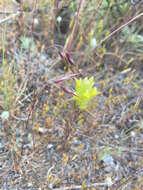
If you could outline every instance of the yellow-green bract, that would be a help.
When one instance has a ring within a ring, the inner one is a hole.
[[[76,81],[76,89],[75,94],[77,95],[72,98],[75,100],[79,107],[79,109],[83,110],[87,108],[90,101],[93,97],[99,94],[99,93],[96,88],[97,87],[93,87],[94,83],[94,79],[95,78],[91,77],[88,79],[87,77],[83,79],[79,78],[81,79],[75,79]]]

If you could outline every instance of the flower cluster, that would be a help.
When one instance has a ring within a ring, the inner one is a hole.
[[[99,94],[99,93],[96,88],[97,87],[93,87],[94,83],[94,79],[95,78],[91,77],[89,79],[86,77],[83,79],[75,79],[76,83],[76,90],[75,92],[76,96],[73,96],[74,101],[75,100],[79,107],[79,109],[83,110],[87,108],[89,103],[92,99],[95,96]]]

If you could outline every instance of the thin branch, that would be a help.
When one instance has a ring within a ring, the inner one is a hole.
[[[80,0],[79,7],[77,12],[77,16],[73,27],[72,31],[70,35],[69,40],[67,44],[65,44],[64,50],[69,51],[71,50],[73,44],[74,38],[74,36],[76,32],[79,20],[80,15],[81,13],[82,5],[84,4],[84,0]]]
[[[82,185],[78,185],[80,186],[73,186],[67,187],[57,188],[54,190],[71,190],[74,189],[72,190],[77,189],[82,189]],[[96,187],[102,186],[106,186],[107,187],[108,186],[107,183],[96,183],[88,185],[84,188],[89,188],[94,187],[98,186]]]
[[[99,46],[100,45],[109,38],[122,29],[126,26],[133,22],[134,21],[142,16],[143,16],[143,12],[133,18],[129,20],[129,21],[122,25],[118,28],[109,34],[109,35],[99,42],[100,43],[96,45]]]
[[[0,24],[2,24],[20,15],[20,12],[15,13],[17,14],[13,14],[5,18],[0,21]]]

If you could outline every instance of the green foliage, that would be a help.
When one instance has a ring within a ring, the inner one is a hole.
[[[17,67],[16,69],[15,64],[13,60],[9,63],[6,63],[8,62],[4,60],[2,68],[3,71],[0,78],[0,91],[2,95],[2,101],[1,99],[0,103],[4,110],[9,110],[14,104],[15,99],[16,95],[17,86],[16,82],[17,76]]]
[[[91,77],[88,79],[87,77],[83,79],[79,78],[81,79],[75,79],[76,81],[76,91],[75,94],[77,95],[72,98],[75,100],[79,107],[79,109],[83,110],[87,108],[89,103],[93,97],[99,94],[99,93],[96,88],[97,87],[93,87],[94,83],[94,79],[95,78]]]
[[[127,26],[122,30],[122,35],[120,41],[122,43],[126,41],[129,42],[126,44],[131,45],[131,44],[137,47],[138,46],[142,44],[143,43],[143,39],[142,35],[139,35],[137,30],[136,32],[136,25],[134,22],[131,27]]]
[[[4,120],[8,120],[9,116],[9,112],[7,111],[3,111],[1,115],[1,119]]]
[[[31,50],[29,51],[33,52],[34,52],[34,51],[36,47],[35,43],[34,42],[33,38],[23,37],[20,38],[21,44],[21,48],[27,51]]]

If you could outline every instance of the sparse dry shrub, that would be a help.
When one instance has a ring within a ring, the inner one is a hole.
[[[43,189],[104,189],[108,188],[115,189],[142,189],[142,138],[143,133],[142,72],[143,49],[142,44],[143,39],[142,34],[143,28],[141,23],[143,18],[141,1],[135,4],[131,1],[103,0],[93,0],[89,1],[83,0],[47,0],[19,1],[1,0],[0,5],[0,22],[1,26],[0,31],[0,74],[0,165],[1,169],[0,174],[0,186],[4,189]],[[84,99],[77,99],[77,105],[72,96],[81,94],[76,93],[76,81],[83,81],[88,82],[88,78],[92,79],[93,84],[91,89],[85,93],[87,97],[78,96]],[[101,93],[95,97],[90,94],[96,86]],[[82,100],[87,102],[84,106]]]

